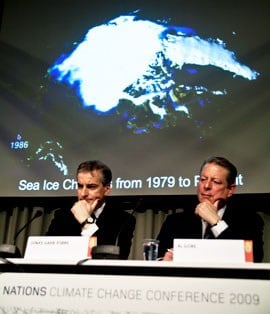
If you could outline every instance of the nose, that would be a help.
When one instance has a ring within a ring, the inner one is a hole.
[[[83,186],[81,190],[81,195],[84,197],[88,195],[88,188],[85,186]]]
[[[210,180],[206,180],[204,183],[204,189],[208,190],[211,189],[212,184]]]

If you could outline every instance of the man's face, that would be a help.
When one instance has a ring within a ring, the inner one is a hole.
[[[229,186],[227,180],[228,170],[220,166],[213,163],[207,163],[203,168],[200,175],[200,180],[198,186],[197,193],[199,201],[202,202],[208,200],[213,204],[218,200],[226,200],[234,193],[235,189],[235,184]]]
[[[110,190],[110,186],[108,185],[104,186],[102,183],[102,175],[100,171],[99,170],[95,170],[91,172],[84,172],[78,173],[77,179],[78,185],[77,196],[78,194],[78,200],[85,200],[90,204],[92,204],[97,198],[99,201],[97,205],[97,208],[101,206],[104,201],[105,196],[109,195]]]

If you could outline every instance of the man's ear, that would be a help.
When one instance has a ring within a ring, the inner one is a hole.
[[[229,197],[231,197],[234,193],[236,189],[236,184],[232,184],[227,188],[229,189],[228,196]]]
[[[111,190],[111,185],[109,184],[105,186],[105,193],[104,193],[106,197],[110,192]]]

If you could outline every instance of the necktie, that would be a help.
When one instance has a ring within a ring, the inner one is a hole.
[[[93,223],[95,223],[97,218],[93,212],[91,215],[91,216],[93,219]]]
[[[208,223],[204,234],[204,239],[214,239],[213,233],[212,233],[211,229],[211,225],[209,224]]]

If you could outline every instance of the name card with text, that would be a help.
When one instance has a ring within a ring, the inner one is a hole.
[[[27,243],[24,258],[29,259],[59,259],[78,260],[83,259],[89,257],[89,243],[90,239],[88,237],[78,236],[71,237],[53,236],[30,236],[27,241]]]
[[[174,243],[173,248],[174,249],[173,260],[177,262],[199,262],[197,263],[206,262],[211,262],[218,263],[216,262],[227,263],[238,263],[253,262],[253,245],[252,241],[248,240],[241,240],[201,239],[174,239]]]

